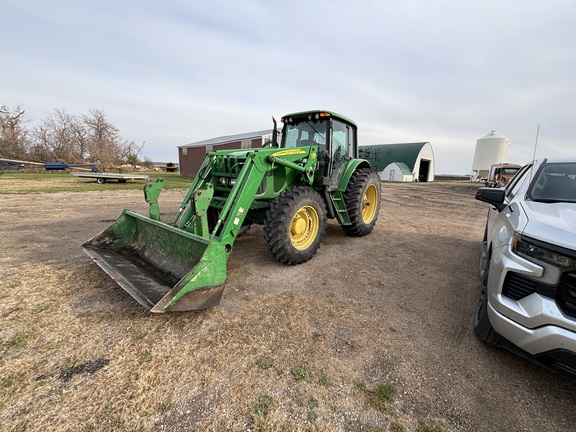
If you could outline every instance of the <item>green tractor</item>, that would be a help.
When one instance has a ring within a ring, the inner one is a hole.
[[[125,209],[116,223],[82,245],[83,250],[107,273],[141,304],[153,312],[161,312],[205,309],[219,304],[226,278],[226,264],[236,238],[243,226],[263,223],[265,243],[271,254],[281,263],[293,265],[307,261],[317,252],[326,230],[327,218],[336,219],[346,233],[352,236],[364,236],[371,232],[376,222],[380,206],[380,179],[366,160],[358,159],[357,125],[349,119],[330,111],[316,110],[285,115],[282,119],[283,127],[279,144],[275,119],[272,140],[263,147],[256,149],[226,150],[208,152],[174,220],[169,223],[161,222],[157,201],[163,186],[162,178],[144,186],[145,199],[150,205],[149,217]]]

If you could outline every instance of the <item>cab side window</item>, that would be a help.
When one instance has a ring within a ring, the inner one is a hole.
[[[353,142],[354,138],[353,129],[348,125],[337,120],[333,120],[332,144],[332,157],[334,162],[339,162],[345,158],[353,156]]]

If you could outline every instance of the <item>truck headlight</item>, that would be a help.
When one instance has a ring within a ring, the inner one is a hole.
[[[575,262],[573,259],[531,242],[517,233],[514,234],[512,249],[516,254],[559,267],[570,267],[574,266]]]

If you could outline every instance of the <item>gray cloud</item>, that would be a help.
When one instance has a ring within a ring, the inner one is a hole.
[[[11,41],[0,48],[0,103],[24,106],[32,120],[44,119],[58,107],[75,114],[84,114],[91,108],[103,109],[125,138],[145,143],[144,154],[156,160],[177,160],[177,145],[213,137],[269,128],[272,114],[278,118],[286,112],[317,108],[332,109],[357,121],[361,144],[419,141],[431,141],[440,173],[469,173],[476,141],[494,128],[512,142],[509,159],[520,164],[532,158],[537,126],[541,125],[537,156],[560,156],[574,153],[572,107],[576,92],[573,76],[576,5],[570,1],[434,1],[285,2],[248,0],[240,2],[218,1],[205,2],[171,1],[76,2],[61,0],[48,2],[19,2],[3,8],[0,25]]]

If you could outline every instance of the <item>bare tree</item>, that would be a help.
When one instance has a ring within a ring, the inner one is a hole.
[[[120,158],[125,162],[132,165],[137,165],[142,163],[140,159],[140,153],[144,147],[144,143],[139,146],[133,141],[125,141],[121,146]]]
[[[84,115],[82,118],[87,131],[87,149],[92,161],[107,164],[116,164],[122,162],[119,130],[114,126],[108,122],[103,111],[92,109],[89,115]]]
[[[144,144],[138,146],[134,141],[122,140],[119,133],[119,129],[107,120],[103,111],[94,109],[90,110],[88,115],[78,117],[68,114],[63,110],[55,110],[54,114],[43,121],[29,132],[25,127],[25,111],[19,106],[14,110],[4,105],[0,105],[0,156],[9,158],[22,159],[28,158],[40,161],[58,160],[73,163],[93,162],[108,165],[115,165],[121,163],[137,164],[140,160],[139,156]]]
[[[13,110],[4,105],[0,105],[0,156],[9,158],[21,159],[27,157],[28,134],[24,124],[26,119],[25,114],[25,110],[18,106]]]
[[[89,160],[89,154],[88,150],[89,146],[89,136],[88,131],[85,125],[81,119],[76,118],[74,123],[71,126],[72,130],[71,132],[74,138],[75,148],[75,153],[77,158],[77,162],[83,162]]]
[[[64,110],[56,110],[54,115],[44,120],[39,126],[34,129],[35,144],[39,153],[42,148],[42,153],[50,159],[69,162],[83,162],[83,157],[78,151],[77,135],[76,131],[80,126],[79,120],[75,117],[66,113]]]

